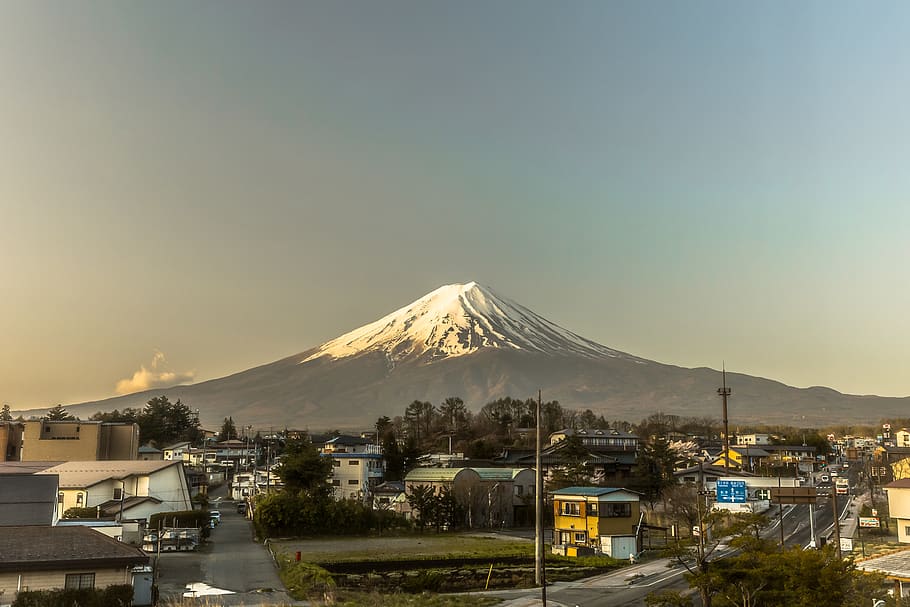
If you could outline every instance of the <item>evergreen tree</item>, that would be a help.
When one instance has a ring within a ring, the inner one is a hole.
[[[399,481],[403,480],[405,472],[405,462],[396,438],[390,431],[385,436],[382,443],[383,452],[383,456],[385,460],[385,480],[392,481]]]
[[[49,421],[63,421],[76,420],[75,416],[71,415],[61,404],[57,404],[55,407],[51,408],[48,412],[42,419]]]
[[[11,409],[9,404],[4,404],[0,410],[0,422],[6,422],[13,421],[13,418],[11,414]]]
[[[222,427],[218,437],[221,442],[229,440],[236,439],[238,436],[235,424],[231,416],[224,419]]]
[[[643,494],[652,507],[661,497],[665,489],[676,483],[673,473],[677,459],[675,452],[669,446],[668,441],[662,438],[653,438],[642,443],[636,461],[632,483],[633,488]]]
[[[287,444],[282,460],[276,471],[283,482],[286,491],[292,494],[305,493],[314,499],[330,499],[329,495],[331,488],[327,482],[332,472],[332,459],[321,455],[316,447],[309,441],[295,441]]]

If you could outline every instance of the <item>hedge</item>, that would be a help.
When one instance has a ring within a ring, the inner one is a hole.
[[[132,604],[133,588],[130,584],[114,585],[101,589],[66,589],[25,591],[18,593],[16,600],[12,603],[12,607],[128,607]]]

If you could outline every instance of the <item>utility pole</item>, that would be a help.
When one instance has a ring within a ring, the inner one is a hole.
[[[836,549],[838,558],[842,559],[840,536],[840,522],[837,501],[837,488],[835,485],[832,497],[832,506],[834,514],[834,526],[837,545]]]
[[[722,403],[723,407],[722,411],[723,415],[724,441],[725,453],[724,462],[725,474],[728,474],[729,470],[730,446],[729,439],[728,411],[727,400],[733,389],[726,387],[725,376],[725,362],[722,366],[722,387],[717,389],[717,393],[722,397]]]
[[[547,606],[546,593],[545,565],[543,529],[543,480],[541,450],[541,439],[542,435],[541,422],[541,393],[539,389],[536,411],[536,444],[535,453],[536,457],[535,506],[535,584],[541,587],[541,598],[543,607]]]
[[[783,551],[784,547],[785,538],[784,533],[783,508],[783,503],[782,500],[779,504],[779,514],[780,536],[780,550]],[[780,491],[781,485],[781,478],[779,474],[778,479],[778,488]]]

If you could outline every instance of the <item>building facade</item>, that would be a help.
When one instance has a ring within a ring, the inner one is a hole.
[[[5,461],[76,461],[134,460],[138,458],[139,439],[139,424],[129,423],[78,421],[55,421],[39,420],[21,422],[21,436],[18,448],[9,441],[14,434],[7,429],[7,447],[2,453],[6,455],[18,451],[18,458]]]
[[[325,442],[320,450],[322,455],[332,459],[332,474],[328,481],[332,486],[335,500],[352,499],[364,501],[371,500],[371,490],[382,482],[384,475],[384,466],[381,447],[373,443],[370,439],[343,435],[332,438]]]
[[[640,495],[627,489],[619,488],[589,487],[569,487],[555,491],[550,494],[553,501],[554,522],[553,543],[564,546],[568,545],[585,546],[597,551],[601,550],[602,538],[614,536],[637,536],[640,517]]]

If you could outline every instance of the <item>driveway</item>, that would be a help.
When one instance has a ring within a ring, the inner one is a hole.
[[[221,500],[211,507],[221,511],[221,524],[212,530],[208,542],[196,552],[169,552],[161,554],[158,584],[161,599],[182,597],[190,585],[199,589],[197,595],[202,595],[220,590],[235,593],[217,596],[219,604],[228,605],[242,604],[248,607],[260,604],[295,604],[285,592],[270,554],[267,549],[253,540],[252,524],[244,517],[237,513],[234,502]]]

